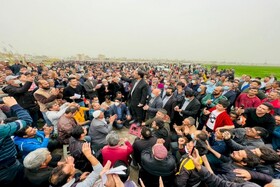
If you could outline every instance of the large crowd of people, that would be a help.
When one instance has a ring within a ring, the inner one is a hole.
[[[93,187],[97,186],[118,187],[144,186],[149,187],[163,186],[167,187],[206,186],[220,187],[259,186],[280,186],[280,83],[275,76],[257,77],[243,75],[237,78],[233,69],[218,70],[216,66],[207,68],[200,64],[165,64],[143,63],[83,62],[72,61],[68,62],[56,62],[51,65],[17,62],[11,64],[7,62],[0,63],[0,186],[61,187]],[[123,131],[132,127],[140,132],[132,143],[126,138],[120,138],[118,131]],[[134,181],[129,178],[131,169],[138,173],[139,179]]]

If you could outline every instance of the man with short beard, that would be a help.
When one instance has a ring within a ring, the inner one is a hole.
[[[224,90],[223,89],[221,86],[217,86],[214,90],[212,94],[208,94],[203,98],[202,98],[201,102],[202,106],[209,108],[211,108],[215,106],[221,99],[223,99],[227,100],[228,99],[224,96],[222,94]]]
[[[107,144],[106,139],[107,134],[111,131],[113,127],[112,126],[117,116],[118,115],[112,115],[109,119],[109,120],[108,124],[104,117],[104,113],[100,110],[95,110],[97,111],[94,111],[92,115],[93,115],[94,119],[93,119],[89,128],[89,132],[88,134],[91,138],[91,145],[94,151],[96,152],[103,148],[103,147]]]
[[[40,107],[40,111],[42,112],[43,117],[45,121],[48,125],[52,125],[50,121],[47,117],[46,114],[47,111],[46,104],[52,102],[57,100],[55,99],[59,99],[63,97],[61,96],[63,95],[59,94],[59,90],[58,90],[54,88],[50,88],[49,83],[45,80],[39,80],[38,83],[39,88],[34,94],[34,96],[38,103]]]
[[[39,109],[38,105],[35,102],[35,100],[33,96],[33,90],[31,89],[33,84],[34,78],[29,75],[31,74],[22,74],[19,76],[8,76],[6,77],[6,81],[8,85],[3,88],[3,92],[8,94],[8,95],[13,97],[16,99],[20,106],[27,110],[33,119],[32,126],[35,127],[37,126],[38,115]]]
[[[63,94],[63,99],[64,99],[68,102],[73,102],[77,103],[81,106],[85,106],[85,102],[84,104],[82,97],[84,96],[84,91],[82,86],[80,85],[79,85],[78,81],[75,77],[71,77],[67,80],[69,80],[69,85],[64,89]]]
[[[163,99],[163,110],[164,108],[167,112],[167,114],[170,118],[170,121],[173,121],[174,115],[174,108],[176,105],[176,99],[173,94],[173,92],[176,90],[172,87],[167,87],[165,96],[161,99]]]
[[[135,70],[133,74],[134,79],[130,79],[125,77],[121,77],[121,79],[127,82],[132,83],[132,87],[129,93],[128,98],[129,108],[130,108],[133,120],[138,123],[139,126],[142,122],[144,118],[144,113],[143,106],[145,106],[148,92],[148,85],[145,80],[144,77],[145,73],[143,71],[139,70]]]

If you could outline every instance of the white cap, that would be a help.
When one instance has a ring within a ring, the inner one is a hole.
[[[94,114],[92,114],[94,118],[98,118],[100,115],[102,111],[101,110],[97,110],[92,113]]]
[[[14,75],[10,75],[5,78],[6,82],[10,81],[10,80],[18,78],[18,75],[12,76]]]

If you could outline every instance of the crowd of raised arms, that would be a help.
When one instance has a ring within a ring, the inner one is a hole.
[[[196,187],[207,186],[212,187],[280,186],[280,82],[272,74],[265,77],[253,77],[246,75],[236,78],[233,69],[218,70],[217,66],[207,68],[200,64],[115,63],[111,62],[57,62],[47,66],[43,63],[36,64],[17,61],[12,64],[5,62],[0,62],[0,186],[56,187],[132,187],[136,186],[157,187]],[[131,180],[131,170],[135,172],[138,179]],[[122,138],[124,133],[126,138]]]

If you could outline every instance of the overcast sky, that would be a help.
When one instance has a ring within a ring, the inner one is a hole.
[[[148,58],[163,58],[193,60],[262,63],[280,64],[280,0],[274,0],[98,0],[4,0],[0,0],[0,52],[4,47],[11,50],[10,43],[16,52],[37,55],[44,55],[64,57],[82,53],[95,57],[99,54],[104,54],[109,57]]]

